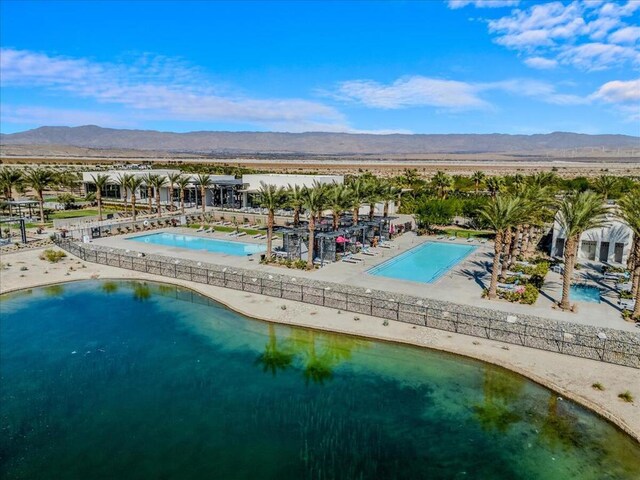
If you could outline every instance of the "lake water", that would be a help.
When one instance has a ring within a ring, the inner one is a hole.
[[[640,446],[599,417],[516,374],[476,361],[427,350],[271,324],[246,318],[188,290],[165,285],[94,280],[42,288],[0,297],[0,477],[4,479],[361,479],[640,479]],[[342,312],[345,321],[352,321],[352,316]]]

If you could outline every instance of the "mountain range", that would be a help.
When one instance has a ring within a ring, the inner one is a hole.
[[[151,130],[132,130],[104,128],[97,126],[90,125],[75,127],[46,126],[22,132],[0,135],[0,145],[72,146],[89,148],[149,150],[173,152],[214,153],[266,153],[346,155],[363,154],[471,153],[516,152],[538,153],[567,149],[640,149],[640,137],[621,135],[591,135],[566,132],[526,135],[494,134],[393,134],[383,135],[317,132],[299,133],[198,131],[185,133],[162,132]]]

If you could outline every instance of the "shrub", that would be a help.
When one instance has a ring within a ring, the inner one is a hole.
[[[605,389],[603,385],[601,383],[597,382],[592,384],[592,388],[596,389],[594,390],[604,391]]]
[[[618,397],[619,398],[626,402],[631,403],[633,403],[634,399],[634,398],[630,391],[628,390],[624,392],[619,394]]]
[[[47,249],[40,255],[40,259],[48,261],[51,263],[56,263],[58,262],[67,256],[64,251],[51,249]]]
[[[531,284],[526,284],[524,291],[521,295],[520,303],[531,305],[536,302],[539,295],[539,290],[535,286]]]
[[[622,291],[624,292],[620,292],[620,299],[632,299],[633,297],[633,296],[631,291]]]

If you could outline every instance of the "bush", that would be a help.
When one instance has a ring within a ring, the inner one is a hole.
[[[619,398],[626,402],[631,403],[633,403],[634,399],[634,398],[630,391],[628,390],[624,392],[619,394],[618,397]]]
[[[67,256],[64,251],[51,249],[47,249],[40,255],[40,259],[48,261],[51,263],[56,263],[58,262]]]
[[[520,303],[530,305],[535,304],[539,295],[539,290],[535,286],[531,284],[527,284],[524,291],[521,295]]]
[[[596,389],[594,390],[604,391],[605,389],[603,385],[601,383],[597,382],[593,384],[592,383],[592,388]]]

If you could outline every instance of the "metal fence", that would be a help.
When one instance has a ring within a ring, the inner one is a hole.
[[[74,242],[67,238],[55,237],[56,244],[70,253],[86,261],[172,278],[249,292],[393,320],[498,341],[632,367],[640,369],[640,341],[632,339],[636,334],[564,322],[540,319],[534,322],[496,318],[492,318],[422,305],[423,301],[416,297],[417,301],[409,302],[384,299],[384,292],[362,292],[340,291],[337,285],[326,282],[313,281],[314,285],[293,282],[280,275],[267,275],[263,272],[232,271],[227,267],[199,262],[197,265],[181,264],[180,261],[158,256],[150,258],[141,253],[94,249]]]

